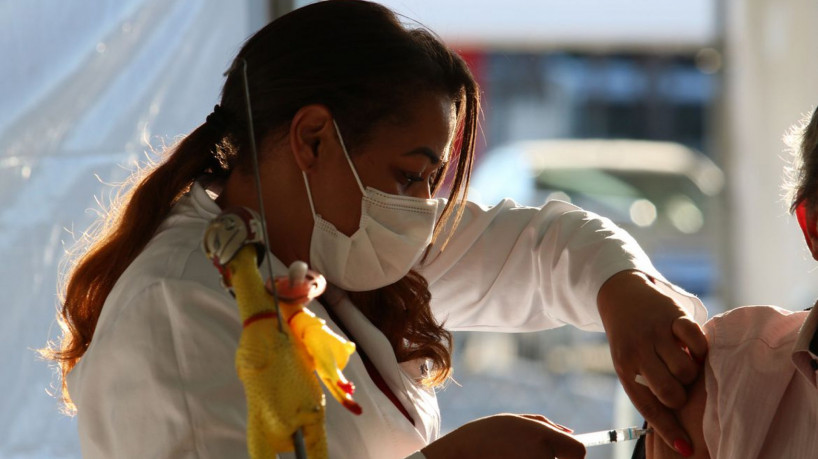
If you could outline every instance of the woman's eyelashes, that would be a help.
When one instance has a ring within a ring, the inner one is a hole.
[[[439,164],[433,165],[425,164],[419,168],[415,167],[409,168],[396,168],[398,182],[401,188],[404,192],[411,188],[414,189],[418,184],[425,185],[428,189],[430,193],[435,186],[439,177],[444,170],[444,164]]]
[[[406,171],[402,171],[402,175],[405,182],[405,186],[409,186],[415,183],[424,181],[425,179],[421,173],[412,172]]]

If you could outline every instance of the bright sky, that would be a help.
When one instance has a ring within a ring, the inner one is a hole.
[[[410,18],[415,19],[439,34],[449,42],[460,43],[490,44],[494,46],[553,47],[620,47],[624,46],[679,47],[699,47],[711,45],[716,37],[716,0],[535,0],[378,0],[383,4]]]

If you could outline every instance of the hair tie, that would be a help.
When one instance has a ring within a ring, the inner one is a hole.
[[[227,121],[227,117],[224,110],[221,106],[217,104],[214,107],[213,111],[207,116],[206,120],[205,125],[218,134],[223,134],[227,129],[228,125]]]
[[[219,147],[218,142],[211,146],[209,152],[209,173],[216,176],[226,176],[229,172],[229,162],[224,151]],[[214,134],[223,138],[228,128],[227,117],[223,108],[216,104],[212,112],[207,117],[204,125]]]

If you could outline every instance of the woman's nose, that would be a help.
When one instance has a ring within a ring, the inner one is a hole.
[[[428,182],[424,182],[424,184],[417,187],[416,186],[417,190],[411,196],[424,199],[429,199],[432,197],[431,194],[430,184]]]

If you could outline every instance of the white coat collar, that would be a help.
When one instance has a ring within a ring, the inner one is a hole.
[[[399,363],[388,340],[382,332],[374,326],[350,300],[342,289],[329,285],[324,296],[333,311],[353,336],[349,338],[355,341],[356,345],[361,347],[396,396],[415,422],[415,428],[426,443],[436,439],[439,433],[439,411],[422,413],[417,410],[422,406],[437,406],[437,402],[430,404],[418,404],[412,399],[423,398],[436,398],[434,391],[419,384],[420,366],[424,363],[421,359]],[[430,424],[423,423],[429,418],[438,420]]]

